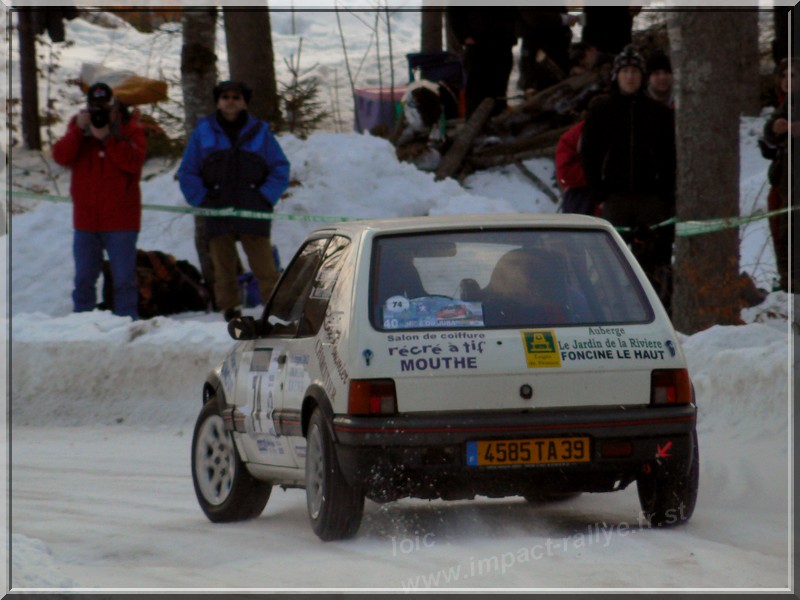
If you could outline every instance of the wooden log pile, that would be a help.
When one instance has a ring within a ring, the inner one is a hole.
[[[597,70],[571,76],[550,87],[536,92],[495,117],[489,117],[495,104],[495,99],[486,99],[465,122],[457,124],[452,132],[447,133],[452,142],[445,146],[435,175],[437,180],[453,177],[460,179],[476,170],[505,165],[516,165],[529,180],[536,183],[524,169],[523,161],[541,157],[553,158],[558,141],[562,134],[584,116],[584,112],[592,98],[609,90],[611,63],[606,63]],[[658,24],[644,31],[634,32],[634,43],[646,57],[655,47],[669,52],[669,42],[665,24]],[[398,157],[403,161],[404,150],[398,146]],[[543,192],[552,194],[551,189],[542,183]],[[396,136],[392,143],[397,144]]]
[[[500,114],[490,118],[496,100],[490,98],[485,99],[465,123],[454,132],[452,143],[443,155],[435,174],[437,180],[453,177],[459,177],[479,169],[512,164],[523,167],[522,161],[539,157],[554,157],[556,144],[561,135],[579,119],[581,110],[592,96],[604,91],[603,77],[600,73],[590,72],[573,76],[534,94]],[[529,179],[532,174],[523,172]],[[546,185],[546,192],[552,193]]]

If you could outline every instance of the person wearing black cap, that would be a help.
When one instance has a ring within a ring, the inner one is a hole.
[[[612,93],[594,99],[589,106],[580,151],[585,174],[597,202],[602,203],[601,216],[622,229],[621,234],[628,243],[659,294],[663,304],[669,311],[671,291],[671,262],[674,226],[659,225],[675,215],[675,182],[676,156],[673,112],[662,104],[647,96],[644,91],[644,61],[636,49],[630,44],[615,58],[612,70]]]
[[[647,94],[652,98],[660,102],[670,108],[674,108],[673,79],[672,69],[670,60],[666,53],[659,49],[655,49],[649,56],[647,62]]]
[[[270,214],[288,185],[290,165],[268,124],[249,114],[246,108],[253,92],[244,82],[222,81],[212,90],[217,109],[214,114],[199,121],[187,145],[178,174],[181,189],[189,205],[211,208],[231,208]],[[248,260],[249,266],[257,281],[262,299],[267,302],[279,275],[274,260],[270,237],[272,220],[240,217],[207,217],[206,230],[215,277],[214,286],[215,301],[227,321],[241,315],[241,301],[237,281],[239,262],[236,243],[241,243]]]
[[[72,296],[74,312],[92,311],[96,306],[96,284],[102,269],[103,250],[108,254],[113,282],[113,313],[138,319],[138,288],[136,276],[136,245],[141,222],[140,178],[146,155],[146,144],[144,132],[135,115],[128,112],[127,108],[116,100],[110,87],[104,83],[94,83],[87,90],[87,107],[69,121],[66,134],[53,145],[53,158],[57,163],[72,170],[71,191],[73,206],[75,279]]]

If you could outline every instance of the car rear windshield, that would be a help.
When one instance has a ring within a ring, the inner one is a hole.
[[[458,328],[511,328],[645,323],[653,319],[653,312],[636,276],[611,235],[602,230],[532,229],[526,230],[490,230],[387,236],[377,237],[374,243],[370,289],[370,312],[373,325],[377,330],[394,330]]]

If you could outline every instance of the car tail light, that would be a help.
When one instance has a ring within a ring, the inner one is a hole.
[[[692,396],[691,383],[687,369],[674,369],[672,370],[653,370],[651,377],[651,404],[655,405],[676,404],[687,404],[691,402]]]
[[[389,415],[397,413],[397,404],[394,380],[388,379],[380,379],[378,380],[351,380],[349,389],[348,408],[348,413],[352,415]]]
[[[610,441],[605,441],[600,444],[600,455],[604,458],[622,458],[631,456],[633,453],[633,443],[629,441],[619,440],[608,440]]]

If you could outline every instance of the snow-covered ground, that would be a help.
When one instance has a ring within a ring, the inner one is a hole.
[[[135,322],[102,312],[71,314],[71,209],[67,204],[15,199],[10,235],[3,236],[0,264],[10,259],[10,290],[3,279],[0,297],[10,299],[10,428],[10,456],[0,455],[11,470],[10,507],[10,578],[5,589],[183,589],[246,590],[458,588],[529,589],[741,589],[776,590],[791,587],[790,478],[793,415],[789,398],[791,365],[787,294],[773,292],[762,306],[741,312],[746,326],[713,328],[682,339],[698,395],[701,460],[700,494],[694,518],[681,529],[651,530],[641,523],[635,487],[613,494],[588,494],[560,504],[533,506],[518,498],[456,502],[403,500],[383,505],[368,502],[363,526],[355,540],[324,544],[310,531],[303,490],[275,490],[261,518],[245,523],[213,526],[201,513],[192,490],[189,447],[204,375],[233,345],[219,314],[194,313]],[[299,184],[279,206],[279,214],[355,217],[502,212],[552,212],[556,206],[513,167],[483,171],[468,178],[463,188],[453,181],[434,182],[433,176],[396,161],[391,146],[381,139],[353,134],[317,133],[304,142],[288,135],[280,138]],[[168,252],[197,264],[191,216],[147,209],[138,246]],[[742,120],[741,214],[766,209],[766,168],[755,143],[764,116]],[[11,185],[65,194],[70,176],[49,159],[15,149],[11,152]],[[766,221],[758,221],[741,229],[741,265],[769,290],[776,269]],[[185,206],[173,176],[176,165],[150,164],[142,190],[145,204]],[[305,13],[304,55],[311,64],[341,52],[335,28],[322,35],[316,13]],[[285,262],[316,223],[278,219],[273,235]],[[96,26],[75,20],[67,27],[77,44],[62,55],[65,71],[81,60],[89,39],[99,44]],[[552,162],[532,159],[524,164],[546,181],[552,181]],[[144,47],[137,33],[124,29],[114,35],[117,46]],[[410,25],[406,47],[395,41],[397,55],[415,49],[418,23]],[[117,67],[138,68],[136,53],[115,57]],[[166,63],[172,51],[172,69],[180,51],[173,48],[158,55]],[[296,35],[285,47],[296,48]]]

